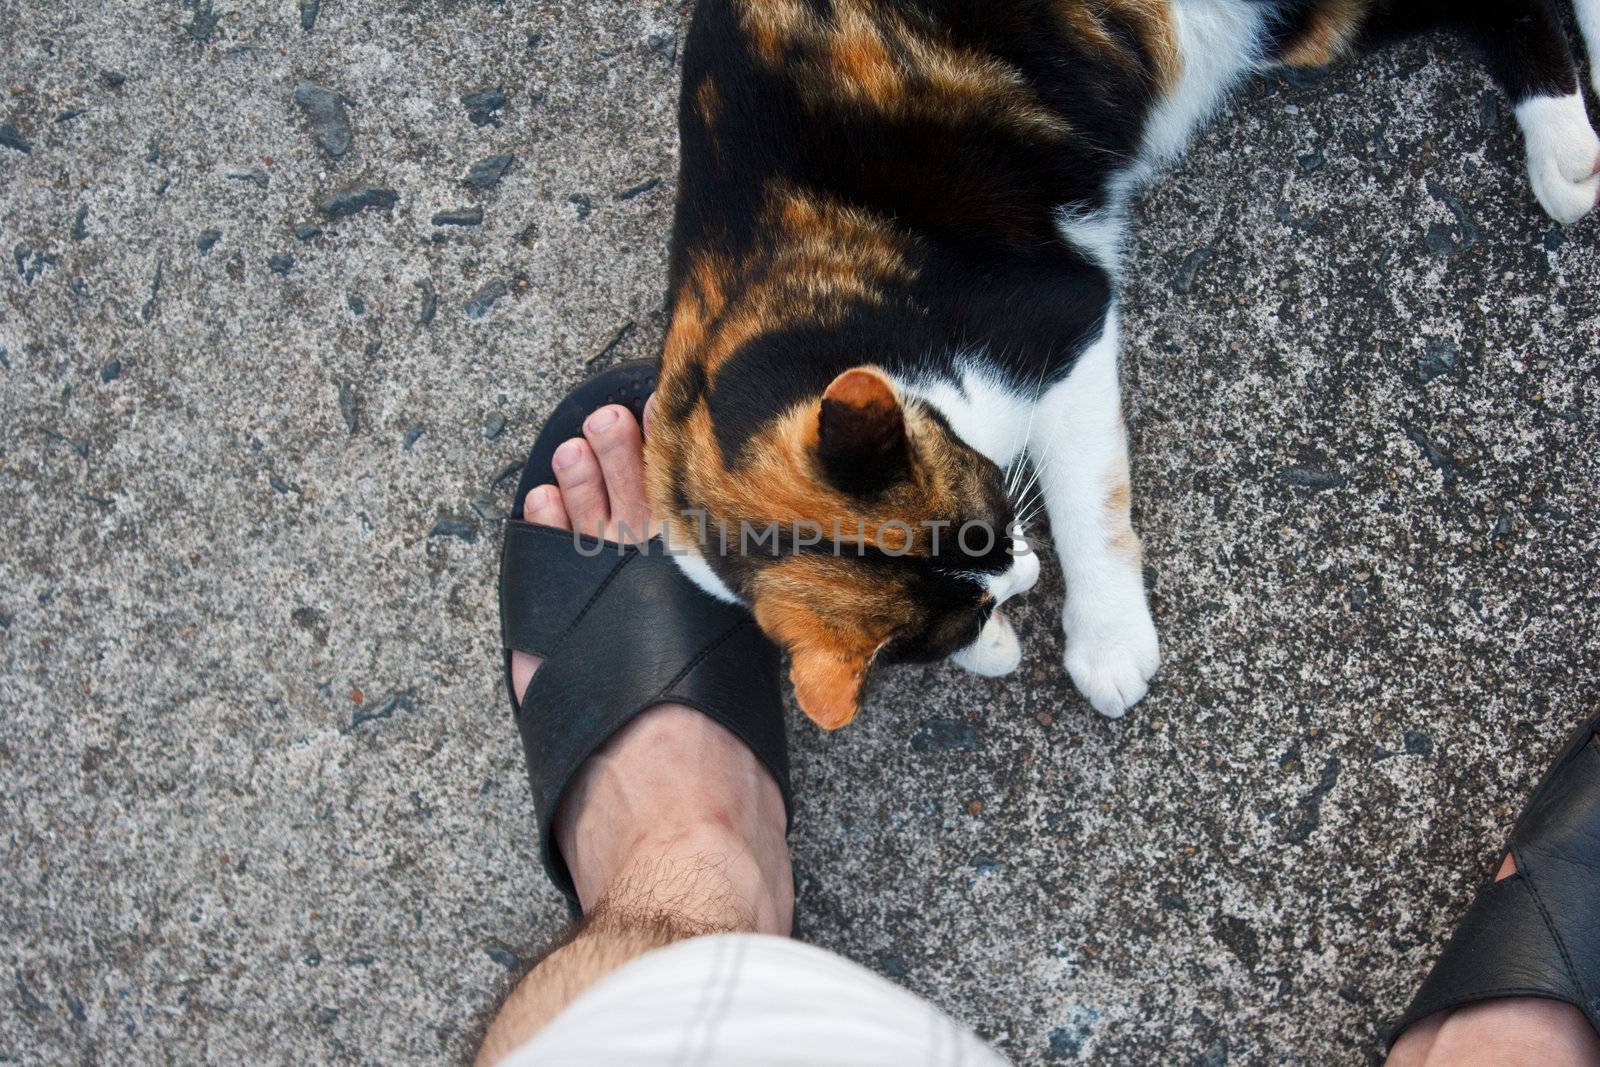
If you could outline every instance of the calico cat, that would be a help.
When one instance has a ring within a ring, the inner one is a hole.
[[[686,40],[680,113],[681,163],[670,264],[671,312],[647,452],[652,497],[685,570],[712,594],[746,603],[765,632],[788,651],[798,703],[817,724],[835,729],[856,715],[870,664],[948,657],[978,674],[999,675],[1018,665],[1020,645],[998,606],[1035,583],[1039,563],[1022,541],[1019,500],[1041,498],[1065,577],[1065,668],[1096,711],[1118,717],[1143,696],[1160,658],[1142,581],[1141,544],[1130,523],[1129,464],[1118,386],[1117,268],[1127,203],[1133,191],[1246,74],[1269,65],[1319,66],[1389,38],[1445,26],[1476,42],[1517,109],[1533,191],[1550,216],[1571,224],[1596,204],[1600,158],[1555,0],[699,0]],[[1600,71],[1600,0],[1575,0],[1579,24]]]

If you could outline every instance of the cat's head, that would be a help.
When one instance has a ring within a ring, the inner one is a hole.
[[[750,435],[734,457],[719,449],[709,404],[684,404],[677,419],[657,419],[651,434],[651,477],[656,506],[667,515],[674,548],[695,550],[685,568],[709,588],[722,587],[749,606],[762,630],[788,652],[796,698],[808,716],[829,730],[850,722],[860,705],[868,669],[877,663],[950,659],[979,674],[996,675],[1011,671],[1021,658],[1017,638],[997,605],[1035,584],[1038,559],[1017,537],[1004,475],[994,463],[964,443],[931,407],[902,395],[880,369],[862,365],[837,375],[823,393],[797,402]]]

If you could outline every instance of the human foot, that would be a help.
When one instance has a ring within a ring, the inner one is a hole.
[[[1486,1001],[1436,1013],[1410,1026],[1394,1044],[1384,1067],[1455,1067],[1525,1065],[1541,1067],[1600,1067],[1600,1037],[1573,1005],[1541,998],[1519,997]],[[1496,883],[1517,874],[1514,858],[1507,852],[1495,874]]]
[[[789,933],[794,892],[785,838],[786,812],[780,789],[765,766],[738,737],[700,711],[670,702],[651,708],[620,729],[582,765],[565,792],[555,819],[555,836],[585,910],[634,908],[643,894],[657,907],[669,893],[675,919],[690,929],[748,929],[769,933]],[[628,408],[611,404],[585,419],[583,437],[562,442],[552,461],[555,484],[534,487],[522,503],[525,521],[636,544],[655,532],[645,494],[641,429]],[[512,656],[513,689],[519,702],[541,663],[541,658],[516,651]]]
[[[1543,1067],[1600,1067],[1600,1030],[1594,1013],[1600,1009],[1600,940],[1593,917],[1600,909],[1600,722],[1599,717],[1580,729],[1529,801],[1492,880],[1464,918],[1417,1000],[1408,1014],[1411,1020],[1392,1047],[1385,1067],[1532,1065]],[[1514,852],[1533,865],[1520,872]]]

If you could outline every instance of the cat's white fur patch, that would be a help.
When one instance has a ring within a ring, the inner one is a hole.
[[[674,546],[671,550],[675,561],[686,576],[703,590],[715,598],[730,604],[743,604],[743,602],[710,566],[698,552],[681,546]]]
[[[1062,237],[1114,279],[1119,275],[1122,248],[1125,241],[1126,227],[1120,206],[1095,210],[1070,205],[1058,208],[1056,222]]]
[[[1036,584],[1040,573],[1040,565],[1036,551],[1022,538],[1012,537],[1012,565],[1002,574],[985,576],[984,583],[987,591],[994,599],[997,605],[1002,604],[1012,597],[1026,593]]]
[[[1525,139],[1529,177],[1536,196],[1544,210],[1559,223],[1572,224],[1593,210],[1600,195],[1600,141],[1590,123],[1581,93],[1567,95],[1532,97],[1516,105],[1515,113]]]
[[[1180,154],[1196,126],[1213,112],[1231,88],[1261,63],[1266,33],[1266,5],[1245,0],[1176,0],[1168,4],[1183,69],[1175,87],[1155,106],[1146,124],[1140,167],[1125,177],[1130,185],[1143,180],[1154,168]]]
[[[1591,83],[1600,93],[1600,0],[1574,0],[1576,15],[1589,58],[1591,74]]]
[[[1003,469],[1017,461],[1027,442],[1027,428],[1035,397],[1021,396],[976,355],[958,356],[952,360],[960,369],[959,383],[943,375],[896,379],[895,383],[902,395],[926,403],[941,415],[961,440]]]
[[[1083,352],[1067,378],[1044,393],[1031,424],[1030,446],[1068,590],[1062,619],[1066,637],[1065,665],[1074,682],[1098,713],[1118,718],[1143,697],[1160,662],[1158,638],[1147,606],[1139,560],[1117,549],[1116,525],[1121,519],[1108,511],[1108,495],[1127,474],[1127,441],[1120,411],[1117,311],[1110,308],[1101,336]]]
[[[1014,671],[1021,661],[1021,645],[1009,621],[998,611],[994,611],[985,623],[978,637],[973,643],[949,656],[951,662],[972,673],[986,677],[997,677]]]

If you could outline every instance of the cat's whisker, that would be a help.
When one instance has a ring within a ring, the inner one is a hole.
[[[1031,462],[1031,450],[1028,445],[1032,432],[1032,428],[1049,373],[1050,364],[1041,362],[1032,400],[1028,407],[1028,416],[1023,428],[1014,461],[1015,475],[1008,480],[1007,496],[1018,501],[1038,484],[1039,473],[1037,466]],[[1028,470],[1026,480],[1021,476],[1024,469]]]
[[[1007,480],[1006,493],[1009,498],[1016,499],[1022,495],[1026,488],[1026,481],[1030,480],[1031,465],[1027,463],[1025,457],[1019,456],[1012,472]]]
[[[1025,460],[1023,449],[1018,448],[1006,470],[1004,480],[1006,495],[1014,498],[1021,478],[1021,474]]]
[[[1029,470],[1029,476],[1008,495],[1019,504],[1040,488],[1040,481],[1039,474],[1036,468],[1030,465]]]
[[[1043,513],[1042,497],[1034,496],[1016,509],[1022,517],[1015,520],[1016,525],[1026,527]]]

